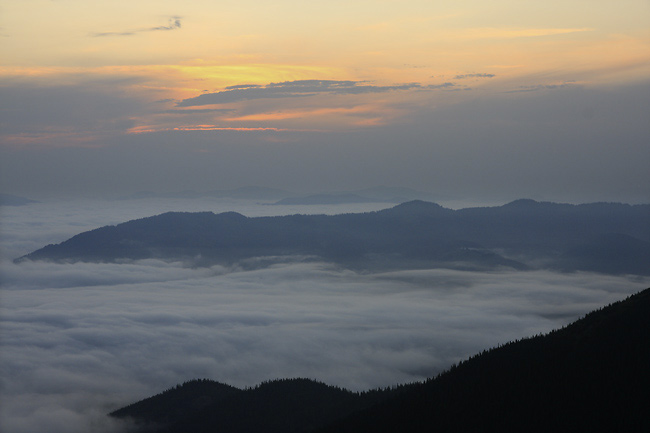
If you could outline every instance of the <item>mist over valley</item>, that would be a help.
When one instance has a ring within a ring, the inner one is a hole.
[[[44,202],[3,208],[3,242],[0,362],[3,384],[1,423],[3,431],[20,432],[45,431],[122,431],[122,421],[107,418],[106,413],[194,378],[207,378],[238,387],[250,387],[271,379],[303,377],[357,391],[425,380],[473,354],[505,342],[558,328],[586,313],[648,286],[644,275],[560,271],[545,269],[518,270],[508,266],[475,268],[409,266],[367,270],[320,257],[301,256],[274,261],[247,258],[247,267],[235,262],[198,266],[168,257],[56,263],[39,260],[11,261],[50,243],[56,244],[85,231],[173,211],[224,213],[234,211],[246,219],[286,215],[373,215],[402,207],[384,203],[298,207],[268,206],[251,200],[150,198],[142,200]]]

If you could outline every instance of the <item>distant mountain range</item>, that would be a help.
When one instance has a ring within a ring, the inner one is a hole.
[[[350,191],[336,191],[305,195],[297,195],[292,192],[280,189],[255,186],[248,186],[229,190],[195,191],[185,191],[174,193],[157,193],[150,191],[143,191],[120,198],[124,200],[133,200],[153,198],[191,198],[208,197],[238,199],[260,200],[264,201],[277,200],[270,204],[287,205],[341,204],[352,203],[399,203],[415,199],[428,200],[435,199],[431,194],[407,188],[382,186]]]
[[[343,193],[341,194],[319,194],[296,197],[287,197],[272,204],[277,205],[316,205],[339,204],[362,203],[368,203],[377,202],[378,200],[356,194]]]
[[[381,186],[372,188],[353,191],[324,193],[301,196],[290,196],[282,199],[272,204],[281,205],[317,205],[338,204],[361,203],[401,203],[414,200],[432,200],[434,197],[430,194],[406,188],[398,187],[389,187]]]
[[[502,206],[451,210],[430,202],[412,201],[377,212],[335,215],[298,215],[249,218],[234,212],[216,214],[209,212],[188,213],[172,212],[84,232],[56,245],[49,245],[15,260],[33,260],[107,262],[153,258],[168,260],[184,260],[193,265],[232,264],[248,265],[253,258],[266,257],[270,260],[326,260],[349,268],[369,270],[440,267],[478,270],[508,267],[520,270],[542,268],[570,271],[582,270],[614,274],[650,275],[650,205],[630,205],[610,203],[575,205],[538,202],[530,200],[518,200]]]
[[[133,420],[136,432],[167,433],[193,432],[248,433],[298,433],[407,432],[411,433],[448,432],[650,432],[650,418],[647,413],[650,398],[650,288],[626,299],[594,312],[568,326],[550,333],[509,343],[476,355],[443,373],[422,383],[415,383],[394,388],[357,393],[305,379],[286,379],[271,381],[250,389],[243,390],[208,380],[194,380],[110,413],[113,417]]]

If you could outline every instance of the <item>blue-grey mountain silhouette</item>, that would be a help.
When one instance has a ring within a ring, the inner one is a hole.
[[[575,205],[518,200],[503,206],[452,210],[430,202],[410,201],[382,211],[357,214],[325,215],[297,215],[249,218],[234,212],[216,214],[209,212],[188,213],[172,212],[85,232],[56,245],[49,245],[16,260],[88,261],[107,262],[153,258],[168,260],[184,260],[194,265],[229,264],[245,262],[251,258],[270,257],[275,260],[308,259],[331,261],[347,267],[371,270],[443,267],[465,269],[490,269],[505,267],[518,269],[547,268],[568,271],[582,270],[616,274],[650,275],[650,205],[630,205],[610,203]]]

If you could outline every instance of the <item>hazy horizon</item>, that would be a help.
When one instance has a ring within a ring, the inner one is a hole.
[[[284,0],[271,5],[257,0],[214,4],[201,1],[99,1],[77,10],[75,1],[5,1],[0,22],[0,42],[4,52],[0,75],[0,192],[35,197],[114,197],[142,191],[226,190],[254,184],[304,193],[360,189],[381,185],[401,186],[465,200],[506,200],[520,198],[577,202],[612,201],[650,202],[650,131],[647,120],[650,97],[650,37],[647,31],[650,4],[638,0],[583,2],[512,3],[504,0],[487,4],[473,0],[452,3],[369,1],[296,3]]]

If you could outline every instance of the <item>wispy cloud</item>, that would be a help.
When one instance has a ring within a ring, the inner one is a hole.
[[[505,92],[506,93],[534,92],[544,90],[552,90],[570,87],[572,85],[569,83],[563,83],[561,84],[537,85],[532,85],[520,86],[519,88]]]
[[[179,132],[224,131],[255,132],[265,131],[280,132],[297,131],[291,129],[271,127],[225,127],[217,125],[205,125],[184,125],[172,127],[161,127],[148,125],[131,128],[128,132],[128,134],[133,134],[156,133],[174,131]]]
[[[593,31],[593,28],[474,28],[464,30],[458,35],[462,39],[507,39],[518,38],[541,37],[558,35],[582,32]]]
[[[468,74],[460,74],[455,76],[454,79],[458,79],[477,78],[491,78],[495,77],[495,74],[487,73],[472,73]]]
[[[145,31],[169,30],[172,30],[181,28],[181,18],[177,16],[174,16],[169,18],[169,22],[167,26],[158,26],[147,29]]]
[[[230,86],[219,92],[204,94],[183,100],[176,105],[180,107],[220,104],[258,99],[279,98],[288,98],[312,96],[319,94],[362,94],[379,93],[400,90],[406,90],[423,87],[417,83],[411,83],[389,86],[378,86],[359,81],[319,80],[299,80],[276,83],[271,83],[267,85],[258,85],[246,84]]]
[[[456,85],[455,83],[449,82],[445,82],[445,83],[430,85],[429,85],[424,88],[431,90],[441,89],[455,87]]]
[[[252,84],[241,84],[239,85],[235,85],[229,86],[224,89],[228,90],[245,89],[254,88],[259,88],[263,87],[262,85]]]
[[[166,31],[180,29],[182,26],[181,17],[177,16],[173,16],[168,19],[168,24],[159,26],[124,31],[106,32],[98,32],[92,33],[89,35],[95,37],[116,36],[131,36],[139,33],[157,31]]]
[[[229,121],[258,121],[281,120],[312,117],[331,115],[350,115],[354,116],[375,115],[378,107],[370,105],[361,105],[350,107],[339,107],[308,109],[286,110],[275,112],[250,114],[223,119]]]
[[[225,114],[234,111],[233,109],[229,109],[225,108],[221,109],[213,109],[171,109],[158,112],[161,114],[188,115],[209,114]]]

